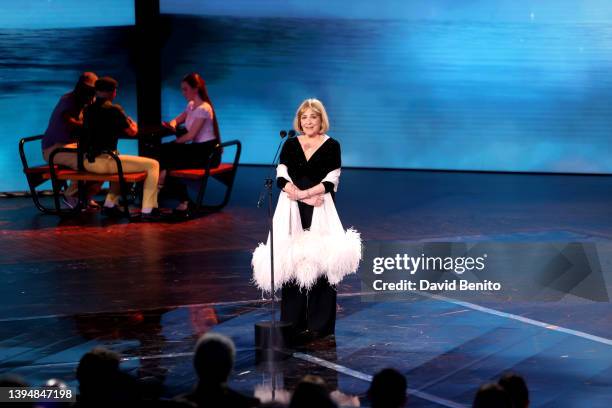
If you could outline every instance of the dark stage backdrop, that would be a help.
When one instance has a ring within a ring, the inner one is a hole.
[[[167,120],[180,112],[185,104],[179,89],[180,78],[189,71],[199,71],[205,77],[218,114],[223,139],[240,138],[244,144],[243,163],[267,163],[274,151],[278,129],[289,127],[297,104],[306,97],[319,97],[327,106],[333,124],[329,134],[342,141],[344,166],[445,169],[611,173],[612,83],[612,3],[602,0],[482,0],[380,1],[216,0],[161,0],[163,20],[172,31],[163,51],[163,115]],[[71,88],[80,70],[87,69],[116,76],[121,82],[119,101],[135,117],[135,83],[127,46],[133,16],[132,1],[113,1],[102,13],[95,5],[102,2],[67,2],[81,5],[82,18],[64,16],[56,21],[42,7],[56,7],[63,2],[25,1],[40,8],[20,24],[2,1],[0,8],[0,132],[5,142],[0,147],[0,191],[26,188],[17,158],[17,140],[22,136],[42,132],[56,99]],[[123,142],[122,151],[133,152],[136,144]],[[82,25],[103,27],[73,28]]]

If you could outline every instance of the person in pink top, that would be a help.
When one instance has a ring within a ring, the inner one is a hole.
[[[188,216],[188,212],[190,200],[186,186],[178,181],[171,178],[166,178],[166,171],[176,169],[201,168],[205,167],[216,145],[220,143],[220,133],[216,114],[203,79],[198,73],[190,73],[183,78],[181,84],[181,91],[188,103],[184,111],[165,125],[176,132],[179,124],[185,124],[186,133],[179,136],[172,142],[162,144],[160,154],[160,187],[166,187],[166,192],[178,198],[180,203],[174,211],[176,215]],[[217,154],[212,160],[210,168],[218,166],[221,156]]]

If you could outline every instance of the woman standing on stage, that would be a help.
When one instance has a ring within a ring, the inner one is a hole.
[[[354,229],[344,230],[335,209],[335,193],[338,187],[341,163],[340,143],[326,134],[329,128],[329,120],[323,104],[318,99],[307,99],[298,108],[294,121],[294,128],[300,133],[298,137],[287,140],[283,146],[277,171],[277,186],[282,189],[274,216],[275,270],[275,284],[282,285],[281,320],[292,323],[293,340],[299,342],[332,335],[335,331],[336,307],[336,286],[346,274],[355,272],[361,258],[361,242],[359,234]],[[253,256],[254,280],[262,289],[269,289],[269,248],[261,243]]]

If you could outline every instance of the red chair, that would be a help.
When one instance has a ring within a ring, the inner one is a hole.
[[[226,206],[229,201],[233,187],[241,153],[241,142],[237,140],[233,140],[217,145],[207,161],[208,165],[204,168],[172,170],[167,173],[171,177],[193,180],[199,180],[199,186],[196,204],[196,212],[207,211],[216,211],[221,209]],[[208,182],[210,176],[219,181],[226,187],[224,197],[221,203],[210,205],[203,204],[203,201]],[[235,154],[232,163],[221,163],[216,167],[210,169],[210,163],[216,154],[222,155],[225,147],[236,146]]]

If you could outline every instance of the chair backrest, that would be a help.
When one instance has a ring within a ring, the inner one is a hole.
[[[26,137],[19,140],[19,151],[24,173],[30,167],[28,162],[27,159],[25,151],[25,144],[31,142],[39,140],[42,140],[43,136],[44,135],[38,135],[34,136]]]

